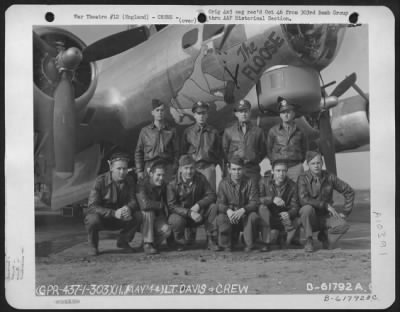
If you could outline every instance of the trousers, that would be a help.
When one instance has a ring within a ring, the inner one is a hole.
[[[194,220],[189,217],[183,217],[179,215],[174,213],[169,216],[168,222],[170,225],[174,236],[176,241],[181,242],[185,240],[185,228],[196,228],[200,225],[204,224],[207,235],[213,237],[217,237],[217,227],[216,222],[217,208],[217,204],[211,204],[205,211],[203,215],[202,214],[203,219],[200,223],[196,223]]]
[[[301,208],[299,212],[300,216],[300,222],[304,229],[306,239],[307,238],[312,237],[312,232],[325,232],[327,236],[330,243],[334,243],[339,240],[342,235],[346,233],[350,226],[345,220],[328,216],[318,216],[315,211],[315,209],[310,205],[306,205]]]
[[[258,234],[258,230],[257,228],[260,218],[256,212],[252,212],[248,215],[244,215],[238,224],[231,224],[229,219],[226,214],[220,214],[217,216],[218,242],[219,246],[226,248],[229,247],[231,248],[233,244],[236,244],[238,240],[240,232],[243,231],[244,242],[247,247],[252,247]]]
[[[95,213],[87,214],[84,219],[85,227],[88,233],[88,241],[90,246],[97,248],[99,240],[99,231],[104,230],[116,230],[121,229],[119,239],[126,242],[130,242],[134,237],[135,233],[139,231],[142,221],[142,216],[141,212],[137,211],[132,214],[132,220],[128,221],[125,221],[114,218],[102,218],[99,214]]]
[[[157,246],[161,244],[164,240],[170,236],[171,232],[171,228],[167,222],[166,216],[162,215],[156,216],[154,211],[142,211],[143,222],[142,223],[142,234],[144,243],[149,243],[157,245]]]

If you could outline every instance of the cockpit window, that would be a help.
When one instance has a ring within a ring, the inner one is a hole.
[[[282,25],[291,46],[304,62],[315,65],[320,68],[323,68],[331,62],[336,54],[342,41],[345,27],[339,24],[309,24],[291,25]]]
[[[207,24],[204,26],[203,33],[203,41],[207,40],[219,34],[223,33],[225,24]]]
[[[196,28],[197,29],[193,29],[184,34],[182,38],[182,48],[184,49],[188,48],[196,43],[198,39],[198,29]]]

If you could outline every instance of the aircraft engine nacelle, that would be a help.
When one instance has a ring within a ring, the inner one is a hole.
[[[289,66],[279,67],[279,68],[266,71],[261,77],[256,87],[259,105],[259,109],[263,112],[269,112],[278,113],[278,109],[277,98],[280,96],[285,98],[291,103],[296,104],[298,113],[303,114],[307,114],[321,110],[321,91],[318,72],[311,68]]]
[[[48,105],[53,105],[53,95],[58,82],[58,75],[53,63],[48,55],[40,53],[40,51],[34,51],[34,69],[33,73],[34,85],[34,93],[35,103],[43,106]],[[95,91],[97,83],[97,68],[95,64],[82,61],[74,72],[74,77],[72,81],[75,93],[75,105],[77,110],[80,111],[84,109],[92,97]],[[37,34],[48,42],[54,42],[59,45],[63,46],[67,49],[70,47],[76,47],[83,50],[87,45],[75,35],[63,29],[51,27],[42,27],[34,30]],[[36,108],[40,110],[41,107]]]
[[[97,69],[95,63],[82,60],[81,52],[87,45],[73,34],[65,30],[57,28],[41,27],[33,30],[40,39],[34,37],[33,62],[35,131],[39,134],[41,146],[46,146],[48,160],[53,159],[57,175],[62,178],[71,177],[74,169],[77,137],[75,130],[79,121],[75,116],[79,116],[83,111],[93,96],[97,85]],[[46,44],[57,51],[57,56],[48,53],[42,44]]]
[[[336,152],[355,149],[370,143],[369,128],[368,103],[358,96],[355,96],[340,102],[337,106],[332,109],[332,115],[331,122],[334,139],[335,147]]]

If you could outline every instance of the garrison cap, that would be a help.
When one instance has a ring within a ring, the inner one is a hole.
[[[110,160],[110,162],[120,161],[120,160],[128,162],[130,161],[130,157],[129,154],[122,152],[115,152],[111,155]]]
[[[156,109],[158,107],[163,105],[164,103],[162,102],[158,99],[152,99],[152,110]]]
[[[240,157],[236,155],[235,155],[231,157],[229,161],[230,164],[234,164],[242,167],[244,166],[244,160]]]
[[[295,110],[296,108],[294,104],[288,102],[288,100],[284,98],[279,96],[277,100],[278,104],[278,108],[279,112],[280,113],[284,112],[288,110]]]
[[[235,112],[240,111],[246,110],[250,110],[251,108],[251,104],[248,100],[242,99],[244,100],[240,100],[237,104],[234,109]]]
[[[183,155],[182,155],[179,160],[179,166],[185,166],[195,164],[195,162],[192,156],[187,154]]]
[[[308,163],[317,156],[320,155],[318,156],[322,157],[321,153],[317,151],[307,151],[306,155],[306,159],[307,163]]]
[[[192,107],[192,112],[195,113],[198,108],[202,108],[207,110],[207,112],[209,108],[209,104],[205,102],[199,101],[195,103]]]

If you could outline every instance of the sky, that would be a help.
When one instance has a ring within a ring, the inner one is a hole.
[[[336,81],[338,83],[347,76],[354,72],[358,75],[356,83],[364,92],[368,92],[369,88],[368,39],[368,25],[363,25],[358,27],[347,28],[341,47],[334,61],[326,68],[322,72],[322,76],[325,84],[332,81]],[[370,151],[362,152],[339,153],[336,155],[338,176],[357,189],[370,189]],[[101,38],[122,30],[126,30],[126,26],[122,25],[111,26],[105,25],[92,27],[84,26],[76,26],[62,27],[72,32],[82,39],[88,45]],[[341,98],[349,97],[357,94],[351,87]],[[328,94],[336,87],[334,85],[326,89]],[[268,162],[263,162],[263,169],[269,169]]]

